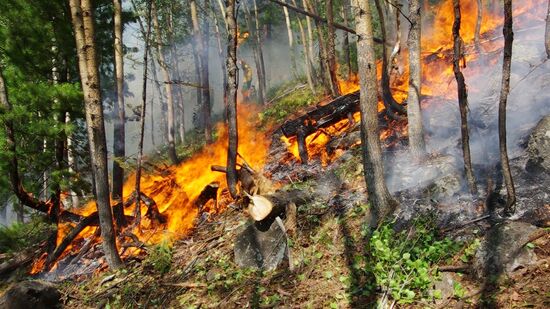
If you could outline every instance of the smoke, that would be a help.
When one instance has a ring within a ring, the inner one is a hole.
[[[527,22],[524,18],[518,23],[514,20],[514,39],[510,91],[508,98],[507,115],[507,141],[509,158],[513,159],[522,154],[523,145],[530,131],[542,117],[550,113],[550,92],[544,90],[550,86],[550,62],[545,62],[544,41],[544,10],[532,8]],[[447,87],[422,101],[422,113],[425,132],[427,151],[433,156],[422,162],[414,162],[405,149],[396,153],[387,166],[387,175],[389,190],[394,192],[413,188],[431,183],[451,173],[463,174],[463,164],[460,134],[460,116],[458,106],[456,83],[453,77],[440,83],[447,83]],[[501,88],[502,54],[503,39],[501,37],[489,44],[499,44],[496,53],[487,53],[468,63],[463,71],[468,89],[470,145],[474,170],[479,181],[484,180],[485,173],[499,163],[498,120],[498,108]],[[499,28],[493,31],[493,36],[499,36],[503,29]]]

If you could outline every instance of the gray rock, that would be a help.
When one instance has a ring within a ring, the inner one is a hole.
[[[532,172],[542,169],[547,172],[550,171],[550,115],[547,115],[538,122],[531,134],[528,141],[527,151],[529,158],[527,162],[526,169]]]
[[[42,309],[61,308],[61,294],[53,284],[41,281],[25,281],[16,284],[8,289],[0,299],[0,308],[11,309]]]
[[[284,258],[287,244],[285,234],[275,220],[266,231],[259,230],[255,223],[248,225],[237,237],[234,248],[235,262],[239,267],[268,270],[274,270]]]
[[[473,258],[473,268],[475,273],[478,278],[489,278],[493,276],[497,276],[503,273],[510,273],[519,268],[524,267],[536,262],[536,257],[533,252],[524,246],[532,233],[539,228],[527,223],[516,221],[510,221],[495,225],[489,230],[482,241],[480,246]]]

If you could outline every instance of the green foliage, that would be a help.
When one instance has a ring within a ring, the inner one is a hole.
[[[469,245],[465,247],[464,251],[460,258],[465,263],[469,262],[471,258],[476,252],[479,247],[480,247],[481,243],[479,238],[475,238]]]
[[[368,245],[369,254],[366,258],[366,269],[374,278],[375,286],[369,287],[373,290],[378,287],[387,292],[389,296],[399,303],[411,303],[416,300],[427,298],[429,289],[433,285],[432,281],[437,275],[436,264],[443,259],[450,257],[458,248],[457,244],[449,239],[438,239],[432,221],[428,218],[422,218],[415,221],[413,225],[409,230],[396,233],[392,228],[391,224],[385,224],[373,232]]]
[[[303,87],[295,90],[297,80],[292,81],[270,89],[268,93],[268,100],[276,99],[273,104],[268,107],[262,112],[259,115],[261,122],[263,126],[273,122],[278,123],[285,119],[290,115],[305,107],[306,107],[318,101],[318,99],[311,91],[308,87]]]
[[[40,217],[33,217],[29,223],[15,223],[10,226],[5,227],[3,226],[0,227],[0,252],[5,253],[10,253],[19,251],[30,247],[37,244],[46,239],[48,235],[52,232],[55,227],[47,223]]]
[[[163,240],[162,242],[149,248],[149,254],[144,264],[152,266],[157,272],[163,274],[167,273],[170,269],[172,265],[173,249],[171,243],[167,240]]]

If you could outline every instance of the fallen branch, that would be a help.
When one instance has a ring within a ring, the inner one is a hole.
[[[455,265],[457,266],[451,265],[442,265],[444,266],[439,266],[437,269],[441,272],[454,272],[469,273],[470,269],[469,265]]]
[[[299,85],[283,93],[267,102],[266,105],[269,105],[275,101],[276,101],[298,90],[306,87],[308,85],[306,84],[301,84],[303,85]]]

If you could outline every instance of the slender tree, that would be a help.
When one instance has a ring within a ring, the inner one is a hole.
[[[326,0],[327,28],[327,60],[328,74],[330,79],[331,93],[334,98],[340,95],[340,91],[338,83],[337,74],[337,65],[336,56],[335,37],[334,18],[333,9],[333,0]]]
[[[156,1],[152,1],[152,22],[155,33],[157,60],[161,70],[165,84],[165,92],[167,100],[167,124],[168,156],[170,160],[173,164],[178,164],[179,160],[176,153],[175,144],[175,121],[174,104],[172,86],[168,64],[165,60],[163,44]]]
[[[546,19],[545,44],[545,47],[547,55],[547,58],[550,59],[550,0],[548,2],[547,16]]]
[[[227,61],[226,65],[228,72],[227,97],[228,107],[227,111],[228,133],[228,145],[227,168],[227,181],[230,193],[233,198],[236,198],[238,193],[236,188],[237,180],[237,175],[236,166],[238,142],[237,117],[237,91],[238,87],[237,70],[237,28],[236,15],[235,0],[226,0],[226,21],[228,29]]]
[[[315,85],[313,74],[313,69],[312,62],[307,51],[308,47],[307,39],[304,27],[300,16],[298,16],[297,19],[300,32],[300,35],[304,50],[303,52],[304,56],[306,73],[306,79],[309,87],[313,94],[316,94]],[[292,0],[294,6],[297,7],[296,0]]]
[[[513,27],[512,4],[512,0],[504,0],[504,21],[503,32],[505,40],[503,55],[503,62],[502,79],[499,106],[499,118],[498,122],[499,132],[499,145],[501,165],[507,191],[506,210],[509,214],[513,213],[516,200],[514,184],[509,164],[509,160],[507,152],[506,125],[506,113],[507,99],[510,88],[510,76],[512,53],[513,39]]]
[[[364,171],[368,192],[368,197],[372,208],[374,221],[378,224],[387,216],[393,212],[396,206],[396,202],[391,196],[386,186],[384,175],[384,170],[382,160],[382,152],[380,144],[377,112],[378,98],[376,75],[376,63],[374,47],[372,18],[370,4],[368,0],[357,0],[358,6],[355,17],[356,25],[356,32],[358,36],[357,46],[360,90],[361,132],[361,136]]]
[[[288,40],[291,63],[292,73],[296,77],[297,75],[296,50],[294,42],[294,36],[291,23],[290,16],[288,9],[286,6],[282,7],[285,18],[285,24],[286,22]],[[287,2],[284,0],[280,0],[285,3]]]
[[[482,0],[477,0],[477,15],[475,28],[474,37],[474,42],[476,50],[479,52],[481,51],[480,42],[480,35],[482,20],[483,3]]]
[[[252,15],[249,8],[249,5],[244,7],[245,19],[252,38],[251,44],[252,46],[258,82],[259,100],[262,104],[266,102],[266,91],[264,87],[266,85],[261,81],[266,78],[263,76],[262,65],[262,60],[260,55],[261,51],[261,46],[258,39],[259,33],[258,29],[255,27],[252,21]]]
[[[208,14],[210,10],[210,0],[204,0],[204,9],[202,24],[202,35],[201,35],[203,42],[203,50],[201,62],[201,67],[202,75],[201,73],[202,82],[201,84],[203,93],[202,98],[203,102],[202,107],[202,115],[205,128],[205,138],[207,143],[213,142],[212,141],[211,107],[211,97],[209,77],[209,63],[210,29]]]
[[[453,25],[452,32],[454,45],[453,46],[453,70],[457,82],[459,106],[461,118],[461,132],[463,156],[466,178],[471,194],[477,194],[477,188],[474,177],[472,167],[469,140],[469,133],[467,116],[468,110],[468,105],[467,90],[464,77],[460,68],[460,62],[464,57],[463,42],[460,36],[461,19],[460,0],[453,0],[454,16],[455,19]]]
[[[141,169],[143,153],[143,144],[145,129],[146,104],[147,98],[147,84],[148,66],[149,44],[151,29],[151,8],[152,6],[150,2],[156,0],[149,0],[147,6],[147,13],[146,20],[147,28],[145,36],[144,48],[143,63],[144,63],[142,85],[142,98],[140,116],[140,134],[138,147],[138,151],[136,172],[135,195],[136,195],[135,222],[136,226],[139,226],[141,218],[141,207],[140,203],[141,199],[140,197],[141,191],[140,187],[141,179]]]
[[[344,38],[342,42],[342,46],[343,60],[346,66],[347,73],[346,74],[347,79],[349,80],[352,78],[351,55],[350,43],[349,36],[349,32],[344,32]],[[350,15],[349,10],[349,4],[344,1],[344,4],[342,5],[341,16],[344,22],[344,26],[349,26],[348,16]]]
[[[118,162],[125,157],[125,114],[124,91],[124,79],[123,42],[122,17],[121,19],[122,7],[121,0],[113,0],[114,10],[114,52],[116,80],[116,95],[117,99],[114,102],[114,110],[117,115],[114,125],[113,146],[114,159],[112,165],[112,187],[111,196],[115,203],[120,202],[122,198],[124,171]],[[119,226],[125,225],[125,216],[122,208],[117,208],[120,210],[114,212],[115,220]]]
[[[90,0],[69,0],[77,50],[80,74],[83,85],[84,100],[86,113],[86,120],[91,153],[92,168],[96,187],[95,193],[99,219],[100,223],[103,248],[107,261],[112,268],[119,268],[123,265],[118,253],[116,245],[112,211],[110,205],[107,160],[107,150],[105,134],[103,111],[100,88],[94,33],[93,9]]]
[[[425,152],[425,145],[424,141],[422,120],[420,104],[421,92],[421,66],[420,62],[421,58],[421,9],[419,0],[409,0],[409,19],[411,23],[408,36],[409,56],[409,76],[408,103],[407,112],[408,122],[409,144],[410,150],[413,156],[417,157]]]

